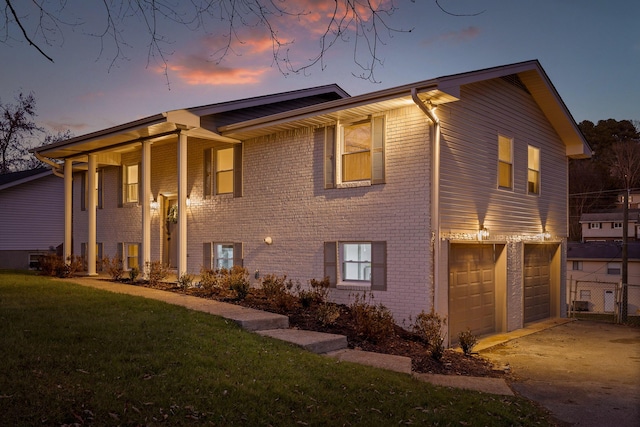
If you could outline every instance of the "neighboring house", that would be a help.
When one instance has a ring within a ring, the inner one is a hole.
[[[96,274],[92,262],[100,252],[110,256],[122,254],[127,269],[159,259],[175,268],[177,273],[199,273],[200,269],[244,265],[255,278],[269,273],[283,274],[306,285],[307,279],[329,277],[333,301],[349,303],[354,293],[373,292],[375,302],[387,306],[399,324],[431,309],[448,319],[450,339],[468,327],[477,335],[513,330],[540,319],[566,315],[567,160],[591,156],[590,148],[538,61],[530,61],[428,80],[352,97],[333,85],[168,112],[35,149],[38,155],[64,161],[67,230],[65,253],[87,251],[89,274]]]
[[[636,191],[630,191],[628,197],[628,209],[640,209],[640,192]],[[622,193],[617,196],[616,204],[621,208],[624,206],[624,193]]]
[[[612,211],[597,213],[586,213],[581,215],[580,220],[582,231],[582,242],[599,241],[623,241],[623,210]],[[627,234],[628,240],[637,240],[639,223],[638,220],[640,211],[636,210],[628,210],[628,227]]]
[[[567,289],[567,305],[577,301],[573,306],[576,310],[597,313],[610,313],[614,312],[616,301],[621,302],[620,287],[622,280],[622,242],[599,242],[579,243],[569,242],[567,252],[567,278],[569,282]],[[628,315],[640,315],[640,242],[628,243],[628,280],[629,284],[628,297]]]
[[[39,256],[52,252],[63,243],[64,231],[64,193],[63,180],[55,176],[49,167],[36,169],[0,175],[0,203],[2,220],[0,222],[0,268],[7,269],[22,269],[37,268]]]

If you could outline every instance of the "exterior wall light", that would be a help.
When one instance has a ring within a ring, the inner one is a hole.
[[[543,234],[543,240],[550,240],[551,236],[551,235],[548,231],[544,231]]]
[[[150,208],[155,211],[159,209],[159,202],[157,200],[153,199],[150,203]]]
[[[186,201],[186,207],[190,207],[191,205],[191,200],[189,196],[187,196]]]
[[[489,231],[486,227],[482,227],[478,232],[477,237],[478,235],[478,241],[482,241],[487,239],[489,236]]]
[[[273,242],[272,238],[268,236],[264,238],[264,241],[267,245],[271,245]]]

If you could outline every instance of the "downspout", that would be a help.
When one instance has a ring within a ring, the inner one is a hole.
[[[435,113],[435,107],[429,102],[428,106],[419,98],[417,88],[412,88],[411,95],[414,102],[425,114],[432,122],[434,126],[433,131],[432,158],[431,189],[431,213],[432,243],[433,252],[432,257],[432,268],[433,282],[432,305],[433,311],[437,312],[436,305],[439,299],[438,291],[439,289],[438,283],[440,279],[440,261],[441,257],[440,236],[440,199],[439,195],[440,191],[440,138],[441,132],[439,119]]]
[[[37,152],[34,151],[33,153],[38,160],[50,166],[53,174],[58,177],[63,178],[64,178],[63,171],[62,173],[60,169],[61,165],[52,161],[52,160],[43,156]]]

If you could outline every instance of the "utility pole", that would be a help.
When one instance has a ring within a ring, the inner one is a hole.
[[[620,323],[626,323],[628,314],[628,295],[627,291],[628,275],[628,220],[629,212],[628,214],[629,194],[629,185],[627,177],[625,175],[626,187],[624,194],[623,217],[623,227],[622,232],[623,232],[622,255],[622,297],[620,319]]]

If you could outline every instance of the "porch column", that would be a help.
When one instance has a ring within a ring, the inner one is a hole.
[[[187,207],[186,203],[187,195],[187,135],[180,132],[178,143],[178,220],[177,226],[178,234],[178,240],[177,249],[178,253],[177,262],[177,270],[178,278],[187,272]]]
[[[151,227],[150,215],[151,215],[150,203],[151,197],[151,143],[148,141],[142,141],[141,179],[142,191],[142,198],[141,202],[142,206],[142,264],[139,268],[143,273],[145,279],[148,279],[150,261]]]
[[[87,186],[88,200],[87,213],[88,211],[88,229],[87,258],[87,272],[89,276],[93,276],[97,275],[96,270],[96,217],[97,203],[96,180],[96,167],[97,161],[95,153],[88,156],[88,170],[87,174],[88,178]]]
[[[72,254],[72,212],[73,208],[72,204],[73,180],[73,162],[69,159],[65,159],[64,164],[64,231],[63,252],[63,256],[66,263],[70,262]]]

